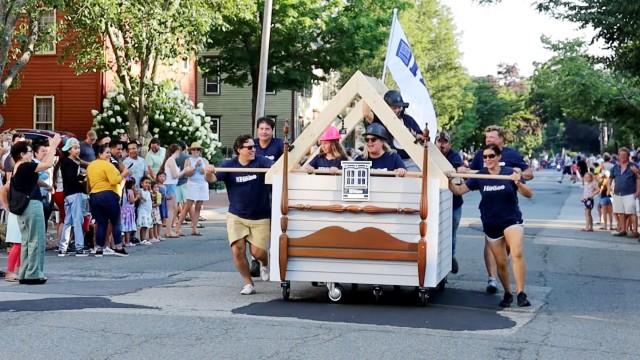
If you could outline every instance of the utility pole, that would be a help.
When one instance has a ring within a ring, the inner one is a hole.
[[[265,115],[266,91],[267,80],[268,60],[270,37],[272,10],[272,0],[264,0],[263,22],[261,48],[260,62],[257,97],[254,124],[257,122],[257,119]],[[255,134],[255,125],[253,131]]]

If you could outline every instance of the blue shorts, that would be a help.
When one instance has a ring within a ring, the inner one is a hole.
[[[517,225],[523,225],[523,219],[519,219],[517,220],[512,220],[506,221],[502,223],[496,224],[487,224],[483,223],[483,230],[488,241],[495,241],[500,239],[504,237],[504,230],[512,226]]]
[[[169,197],[175,198],[176,196],[177,187],[176,184],[164,184],[166,191],[166,196]]]
[[[611,197],[600,197],[599,201],[599,205],[601,206],[605,206],[612,205],[612,202]]]

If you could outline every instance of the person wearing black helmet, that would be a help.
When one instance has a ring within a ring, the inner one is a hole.
[[[422,133],[423,131],[413,117],[405,113],[405,109],[409,106],[409,103],[404,102],[400,92],[396,90],[390,90],[385,93],[384,98],[385,102],[389,105],[392,110],[403,123],[406,128],[418,139],[423,139]],[[390,147],[395,150],[405,163],[406,167],[410,170],[418,171],[419,169],[415,163],[411,160],[409,155],[403,148],[401,144],[390,135],[389,135],[387,140]],[[364,116],[367,123],[372,124],[377,123],[382,125],[388,133],[388,130],[376,115],[372,111],[365,103],[364,110]]]
[[[391,171],[395,172],[396,176],[402,177],[406,174],[407,170],[403,161],[395,151],[391,150],[387,143],[389,135],[386,129],[381,124],[375,123],[368,126],[365,133],[363,134],[366,145],[362,155],[356,157],[355,161],[372,161],[371,169],[375,169]]]

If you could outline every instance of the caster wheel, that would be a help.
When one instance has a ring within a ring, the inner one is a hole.
[[[446,277],[440,281],[436,287],[436,290],[439,292],[443,292],[445,289],[447,281],[447,279]]]
[[[377,304],[380,302],[380,298],[382,297],[383,293],[382,287],[378,286],[375,286],[373,289],[373,294],[376,305]]]
[[[425,290],[427,289],[420,289],[418,293],[418,304],[421,306],[426,306],[426,305],[428,302],[429,296],[427,291]]]
[[[281,285],[282,296],[283,300],[288,301],[290,297],[290,283],[288,282],[282,282]]]
[[[257,259],[253,259],[251,260],[250,269],[250,273],[251,277],[260,277],[260,264]]]
[[[343,300],[344,292],[344,288],[339,284],[335,284],[329,288],[328,293],[329,300],[332,302],[337,303]]]
[[[314,287],[319,287],[319,283],[317,282],[311,282],[311,285]]]

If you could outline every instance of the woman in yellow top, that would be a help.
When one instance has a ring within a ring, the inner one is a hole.
[[[121,218],[120,209],[120,191],[123,180],[129,173],[129,169],[124,169],[121,174],[110,162],[111,151],[109,145],[100,145],[97,152],[98,158],[90,163],[87,169],[87,175],[90,191],[90,205],[92,217],[96,220],[97,227],[96,234],[96,248],[95,257],[102,257],[104,248],[108,224],[111,222],[113,239],[116,247],[114,255],[121,256],[129,256],[122,244],[120,222]]]

